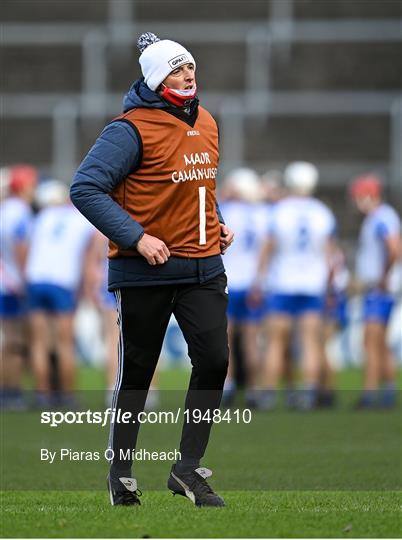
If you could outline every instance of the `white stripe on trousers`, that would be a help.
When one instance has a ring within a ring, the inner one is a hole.
[[[115,388],[114,389],[112,401],[112,412],[116,409],[119,391],[121,386],[123,373],[124,353],[123,330],[122,321],[121,298],[121,293],[120,288],[114,291],[116,300],[118,317],[117,322],[119,329],[118,354],[118,370],[116,376]],[[109,435],[108,448],[113,449],[114,424],[111,420]],[[113,463],[113,460],[109,458],[109,463]]]

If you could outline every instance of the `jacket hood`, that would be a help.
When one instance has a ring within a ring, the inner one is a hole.
[[[153,108],[164,109],[169,107],[169,104],[155,92],[150,89],[145,83],[143,77],[133,83],[123,100],[123,112],[125,113],[134,108]]]

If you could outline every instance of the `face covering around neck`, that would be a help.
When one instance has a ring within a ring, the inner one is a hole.
[[[178,90],[166,87],[167,86],[163,85],[163,89],[161,93],[160,92],[161,97],[178,107],[184,107],[188,101],[194,99],[197,93],[197,89],[196,84],[193,89],[187,90]]]

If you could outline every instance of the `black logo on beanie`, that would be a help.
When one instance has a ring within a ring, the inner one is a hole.
[[[168,61],[169,65],[172,69],[174,69],[180,65],[184,64],[189,62],[188,58],[186,54],[182,54],[173,58]]]

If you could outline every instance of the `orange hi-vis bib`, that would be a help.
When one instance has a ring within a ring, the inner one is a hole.
[[[134,109],[119,117],[135,125],[142,139],[142,160],[138,169],[123,180],[111,193],[112,198],[129,213],[131,217],[141,224],[145,232],[164,241],[172,256],[198,258],[220,254],[220,228],[216,208],[215,181],[219,156],[218,147],[218,132],[216,122],[206,110],[199,106],[197,119],[193,127],[165,111],[157,109]],[[125,250],[110,241],[109,246],[109,257],[128,256],[139,255],[135,249]]]

